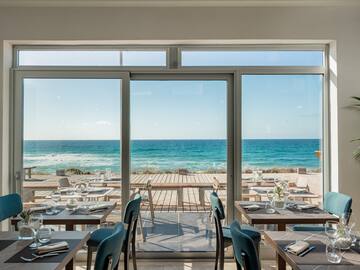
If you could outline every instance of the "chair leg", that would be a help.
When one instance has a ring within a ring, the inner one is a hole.
[[[92,247],[88,246],[87,259],[87,268],[85,269],[89,270],[91,269],[92,261],[92,255],[93,251]]]
[[[136,254],[136,244],[135,246],[136,240],[136,230],[134,230],[134,232],[131,243],[132,249],[132,256],[133,266],[133,270],[137,270]]]
[[[155,214],[154,215],[154,210],[153,199],[151,189],[148,189],[148,193],[149,203],[151,218],[153,224],[154,224]]]
[[[219,241],[217,235],[216,238],[216,251],[215,266],[215,270],[217,270],[218,266],[219,256]]]
[[[220,246],[219,250],[220,254],[219,258],[220,264],[219,268],[220,270],[224,270],[224,243],[221,243],[220,241]]]
[[[124,251],[124,270],[128,270],[129,268],[129,253],[128,246]]]
[[[143,242],[146,242],[146,239],[143,226],[141,213],[139,211],[139,217],[140,229],[142,236]]]

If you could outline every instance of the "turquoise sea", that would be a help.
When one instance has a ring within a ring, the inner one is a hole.
[[[133,171],[174,171],[180,168],[185,168],[193,172],[216,171],[224,171],[226,167],[226,140],[133,140],[131,144],[131,166]],[[103,170],[109,168],[114,172],[120,172],[120,142],[115,140],[83,140],[79,141],[65,140],[29,140],[24,142],[24,166],[37,166],[36,171],[44,173],[54,173],[56,169],[78,168],[85,171]],[[321,165],[319,160],[313,152],[320,149],[321,140],[317,139],[251,139],[243,141],[243,169],[270,168],[290,168],[305,167],[309,169],[317,169]]]

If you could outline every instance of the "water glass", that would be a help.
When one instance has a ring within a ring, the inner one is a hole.
[[[36,214],[32,214],[30,218],[30,223],[35,233],[35,241],[30,246],[30,248],[36,248],[40,246],[41,244],[39,243],[37,235],[38,235],[38,230],[42,227],[43,223],[43,218],[42,214],[40,214],[34,213]]]
[[[37,233],[37,237],[40,244],[45,244],[51,241],[51,229],[43,226],[44,227],[39,228]]]
[[[341,262],[342,258],[342,254],[341,250],[336,244],[331,241],[326,245],[326,256],[328,261],[332,263],[337,264]]]
[[[360,246],[360,231],[352,231],[351,234],[352,242],[352,246],[356,246],[354,247],[359,248]]]
[[[271,206],[272,206],[272,203],[274,195],[272,190],[268,190],[267,193],[268,202],[266,202],[266,213],[272,214],[276,212],[275,211]]]
[[[336,240],[337,236],[338,222],[334,221],[327,221],[325,225],[325,232],[331,242],[334,244]]]
[[[109,168],[107,168],[105,172],[105,180],[111,180],[112,174],[111,169]]]

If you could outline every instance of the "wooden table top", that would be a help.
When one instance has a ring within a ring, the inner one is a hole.
[[[276,209],[277,213],[272,214],[262,213],[258,213],[255,211],[247,211],[241,206],[252,204],[264,205],[264,202],[244,201],[235,201],[235,208],[248,220],[250,224],[323,224],[330,220],[338,221],[340,219],[335,216],[328,213],[306,213],[306,211],[301,212],[299,211],[294,212],[288,209],[280,210]]]
[[[90,236],[90,232],[81,232],[77,231],[71,232],[53,232],[52,239],[67,240],[77,240],[75,247],[69,250],[69,251],[62,261],[60,262],[45,263],[40,261],[40,260],[28,263],[6,263],[6,261],[15,255],[32,242],[32,240],[17,240],[18,235],[18,233],[14,232],[0,232],[0,242],[3,240],[16,240],[16,241],[11,244],[5,248],[0,252],[0,269],[5,270],[15,270],[22,269],[23,267],[27,270],[55,270],[62,269],[75,257],[77,252],[85,245]]]
[[[326,261],[325,244],[326,246],[327,239],[326,235],[321,233],[301,232],[295,232],[289,231],[285,232],[265,231],[264,234],[266,242],[270,244],[283,259],[295,270],[351,270],[360,269],[360,253],[352,250],[346,251],[343,254],[343,258],[340,264],[333,264]],[[305,256],[303,257],[299,257],[288,253],[283,250],[283,247],[285,243],[304,239],[311,244],[316,243],[316,248]]]
[[[65,225],[94,224],[100,224],[104,222],[108,216],[116,206],[116,202],[106,202],[110,206],[103,211],[90,214],[86,215],[87,214],[74,214],[70,211],[66,209],[62,211],[56,215],[43,215],[43,225]],[[12,225],[14,225],[21,219],[17,218],[13,218],[11,221]],[[105,202],[101,202],[101,204],[105,203]]]

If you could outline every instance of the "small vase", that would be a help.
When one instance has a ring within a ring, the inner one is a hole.
[[[17,227],[18,225],[19,234],[18,239],[21,240],[30,240],[34,239],[35,233],[34,229],[33,228],[30,223],[23,221],[25,220],[22,220],[18,222]]]

